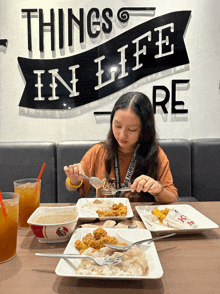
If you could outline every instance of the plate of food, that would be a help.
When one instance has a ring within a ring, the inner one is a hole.
[[[163,270],[155,247],[154,242],[149,243],[144,243],[138,246],[134,246],[126,252],[117,252],[117,251],[104,246],[104,244],[108,243],[124,245],[129,245],[136,241],[151,238],[151,232],[145,229],[113,229],[109,228],[104,230],[103,228],[94,229],[88,228],[78,228],[73,234],[63,254],[78,254],[96,257],[113,257],[123,255],[123,261],[115,265],[108,265],[100,266],[90,259],[69,259],[71,258],[60,259],[55,271],[57,275],[64,276],[82,278],[122,279],[160,279],[163,275]]]
[[[83,220],[84,221],[92,221],[96,219],[102,220],[106,220],[109,219],[119,221],[134,217],[133,216],[133,212],[130,203],[129,199],[124,197],[117,197],[113,198],[80,198],[77,202],[76,204],[79,210],[79,219]]]
[[[187,204],[180,204],[176,205],[139,206],[135,207],[146,228],[152,232],[161,233],[167,232],[186,233],[193,233],[211,229],[218,228],[219,226],[201,213],[191,206]]]

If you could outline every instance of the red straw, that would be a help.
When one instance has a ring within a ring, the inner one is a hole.
[[[42,174],[46,164],[45,162],[42,167],[38,177],[37,182],[39,182]]]
[[[39,174],[37,181],[35,193],[36,193],[38,186],[38,184],[40,180],[42,174],[46,164],[47,163],[43,163],[43,165]]]
[[[6,208],[5,208],[2,196],[2,195],[0,190],[0,201],[2,208],[4,216],[6,219],[7,220],[8,220],[8,216],[6,210]]]

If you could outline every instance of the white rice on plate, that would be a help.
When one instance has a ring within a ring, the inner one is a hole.
[[[85,208],[90,209],[94,211],[100,210],[104,212],[111,211],[114,204],[115,203],[111,200],[99,200],[99,203],[95,203],[92,201],[85,204],[81,206],[81,208]]]
[[[146,276],[148,271],[148,263],[145,253],[140,249],[136,245],[129,250],[125,252],[121,253],[122,252],[116,252],[110,248],[104,247],[99,250],[95,251],[91,247],[84,251],[83,255],[87,255],[95,257],[111,257],[118,256],[124,254],[124,261],[116,265],[110,265],[100,266],[92,260],[88,259],[83,259],[80,264],[77,270],[76,269],[76,274],[83,275],[97,275],[120,276]]]

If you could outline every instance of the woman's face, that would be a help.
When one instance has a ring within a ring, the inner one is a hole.
[[[134,111],[130,109],[122,110],[121,109],[116,111],[112,122],[112,128],[114,136],[117,141],[119,145],[119,150],[125,153],[133,151],[135,148],[136,144],[138,141],[141,129],[141,121],[139,117]]]

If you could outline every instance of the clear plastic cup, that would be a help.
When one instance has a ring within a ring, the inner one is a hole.
[[[7,261],[11,259],[16,255],[17,239],[18,218],[19,204],[19,194],[11,192],[1,192],[2,196],[4,205],[8,218],[6,218],[5,214],[4,214],[2,206],[0,206],[0,263],[6,262]]]
[[[15,181],[14,182],[14,191],[20,195],[19,206],[19,227],[22,228],[29,228],[29,223],[28,225],[27,221],[34,211],[39,207],[40,201],[41,183],[41,179],[38,183],[36,178],[30,178],[26,179],[23,179]]]

